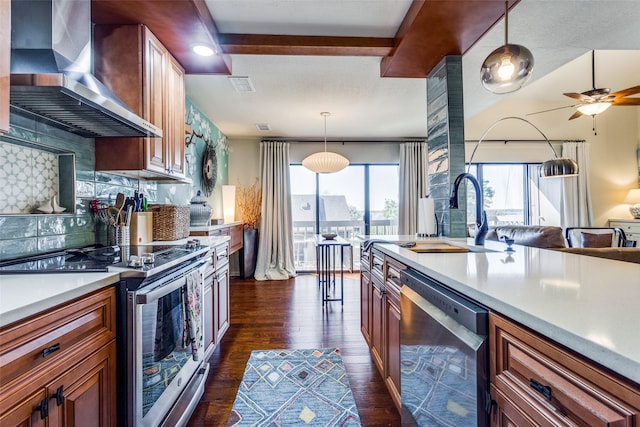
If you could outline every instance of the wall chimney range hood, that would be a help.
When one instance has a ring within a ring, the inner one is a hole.
[[[90,11],[90,0],[11,0],[11,50],[10,103],[13,111],[34,116],[53,126],[86,137],[162,137],[162,130],[134,113],[92,74],[92,27]]]

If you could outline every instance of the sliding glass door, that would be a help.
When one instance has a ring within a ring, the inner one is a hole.
[[[345,254],[345,269],[350,270],[359,270],[359,252],[361,236],[370,235],[397,234],[398,176],[398,165],[351,165],[339,172],[330,174],[316,174],[299,165],[290,166],[294,251],[296,271],[316,271],[316,259],[313,238],[314,234],[335,233],[352,243],[352,250]]]

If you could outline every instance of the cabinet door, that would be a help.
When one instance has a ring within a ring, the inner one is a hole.
[[[145,26],[144,38],[145,49],[145,82],[144,84],[146,96],[145,101],[146,119],[166,132],[165,114],[164,110],[165,102],[165,71],[167,56],[167,51]],[[167,134],[162,138],[145,138],[146,149],[146,163],[148,169],[166,173],[167,167],[167,153],[165,147],[165,141]]]
[[[48,386],[49,398],[49,425],[71,426],[116,426],[116,377],[115,342],[112,342],[76,365]]]
[[[386,340],[385,375],[385,380],[387,387],[396,406],[399,411],[401,407],[400,396],[400,309],[392,302],[391,298],[385,298],[386,334]]]
[[[48,409],[49,400],[45,387],[40,387],[32,393],[29,393],[11,407],[5,409],[4,404],[5,398],[10,396],[3,396],[0,405],[0,425],[10,427],[16,426],[25,427],[36,427],[45,426],[48,416],[46,410],[41,415],[41,410],[43,403]]]
[[[215,324],[214,307],[213,277],[213,273],[206,277],[205,280],[203,298],[204,303],[203,308],[204,336],[205,360],[209,359],[215,348],[215,337],[214,333],[217,329]]]
[[[368,345],[371,346],[370,332],[371,312],[371,305],[370,301],[371,293],[370,289],[371,285],[370,273],[367,271],[361,271],[360,277],[361,291],[360,301],[361,307],[361,330],[364,338]]]
[[[371,354],[380,372],[384,373],[384,333],[385,335],[384,326],[385,317],[384,313],[385,307],[383,290],[382,286],[376,283],[376,279],[372,274],[371,299],[371,328],[370,332],[371,340]]]
[[[216,273],[217,278],[215,281],[215,288],[217,292],[216,298],[217,318],[217,333],[216,342],[219,343],[228,329],[230,325],[229,289],[229,265],[227,264],[219,269]]]
[[[11,4],[10,0],[0,0],[0,134],[8,132],[9,128],[9,114],[10,60],[10,8]]]
[[[166,116],[165,126],[163,129],[165,133],[164,138],[166,141],[168,167],[171,174],[180,176],[184,176],[185,172],[185,140],[184,126],[185,116],[185,91],[184,70],[171,55],[167,55],[166,74],[166,90],[165,94],[166,98],[165,102]]]

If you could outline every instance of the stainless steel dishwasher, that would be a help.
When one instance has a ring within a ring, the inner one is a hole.
[[[414,270],[408,269],[401,272],[401,315],[400,338],[402,426],[485,426],[489,424],[490,398],[488,394],[488,309],[458,294],[434,280]]]

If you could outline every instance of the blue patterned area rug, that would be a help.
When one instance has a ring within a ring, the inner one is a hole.
[[[237,394],[227,426],[360,426],[360,420],[339,349],[282,350],[259,350],[253,351],[247,363],[244,375]]]

